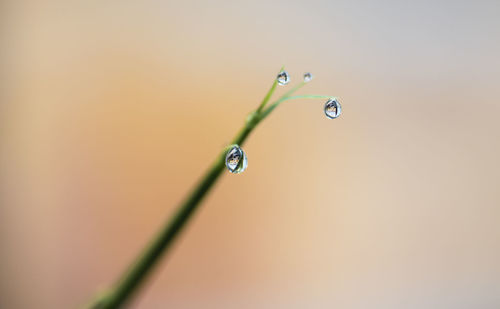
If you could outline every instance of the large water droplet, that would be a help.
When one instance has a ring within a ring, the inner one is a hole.
[[[284,85],[288,84],[290,81],[290,77],[287,71],[281,71],[277,76],[277,80],[278,84],[283,86]]]
[[[329,119],[334,119],[340,116],[341,112],[341,106],[339,102],[335,98],[331,98],[326,102],[324,107],[324,111],[326,115]]]
[[[303,77],[303,81],[306,83],[311,81],[313,79],[313,75],[309,72],[305,72],[307,73],[304,73]]]
[[[225,164],[227,168],[231,173],[235,173],[237,174],[242,172],[246,170],[248,164],[246,155],[244,151],[237,145],[231,145],[226,155],[225,162]]]

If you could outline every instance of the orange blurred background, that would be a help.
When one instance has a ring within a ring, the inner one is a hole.
[[[330,120],[323,115],[323,100],[287,101],[257,128],[245,145],[250,167],[242,175],[224,175],[133,305],[138,308],[500,308],[500,120],[499,88],[500,64],[500,4],[496,1],[208,1],[60,1],[3,1],[1,10],[0,201],[0,308],[75,308],[112,283],[165,221],[205,169],[239,129],[248,113],[258,105],[281,66],[285,64],[295,84],[307,70],[316,78],[300,92],[333,95],[339,98],[344,111],[340,119]]]

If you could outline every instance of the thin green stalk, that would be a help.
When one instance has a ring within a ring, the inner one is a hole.
[[[287,96],[288,93],[281,97],[276,101],[269,105],[269,107],[262,111],[261,115],[260,113],[260,118],[263,119],[268,116],[271,112],[283,102],[288,100],[301,99],[317,99],[322,98],[327,99],[332,98],[332,96],[320,95],[307,95],[291,96]],[[296,87],[297,89],[301,87]]]
[[[275,90],[278,84],[277,79],[275,79],[270,89],[257,109],[256,113],[260,113],[267,103],[271,97]],[[284,70],[284,66],[279,70],[282,71]]]
[[[128,270],[110,290],[101,294],[85,308],[103,309],[118,308],[126,304],[137,291],[148,275],[152,271],[159,261],[162,255],[164,255],[172,245],[175,239],[180,233],[203,199],[213,186],[223,171],[225,166],[225,156],[228,149],[224,149],[212,165],[184,201],[179,206],[176,212],[149,244]],[[266,109],[264,109],[275,90],[277,82],[275,81],[257,110],[249,115],[243,127],[233,139],[231,144],[243,145],[245,141],[258,124],[262,120],[283,101],[302,98],[322,98],[325,96],[289,96],[305,84],[302,83],[293,88],[284,95],[274,102]]]
[[[301,81],[303,82],[300,82],[300,83],[293,87],[283,95],[282,94],[282,98],[285,97],[287,97],[294,93],[301,88],[307,83],[305,82]]]

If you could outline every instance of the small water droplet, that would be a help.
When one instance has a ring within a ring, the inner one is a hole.
[[[277,76],[277,80],[278,84],[283,86],[284,85],[288,84],[290,81],[290,77],[288,72],[286,71],[281,71]]]
[[[232,173],[238,174],[246,170],[248,163],[246,155],[244,151],[237,145],[231,145],[226,155],[225,162],[225,164],[228,170]]]
[[[339,102],[335,98],[331,98],[326,102],[324,107],[324,111],[326,115],[329,119],[334,119],[340,116],[341,112],[341,106]]]
[[[313,79],[313,75],[309,72],[306,72],[305,74],[304,72],[303,79],[305,83],[309,82]]]

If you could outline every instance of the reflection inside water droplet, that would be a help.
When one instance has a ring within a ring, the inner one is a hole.
[[[287,71],[281,71],[277,76],[277,81],[279,85],[285,85],[289,83],[290,81],[290,77]]]
[[[306,72],[305,74],[304,72],[303,79],[305,83],[309,82],[313,79],[313,75],[309,72]]]
[[[334,119],[340,116],[341,112],[341,106],[339,102],[335,98],[331,98],[326,102],[324,107],[324,111],[326,115],[329,119]]]
[[[248,163],[246,155],[244,151],[237,145],[232,145],[226,155],[225,162],[225,164],[227,168],[231,173],[235,173],[237,174],[242,172],[246,170]]]

